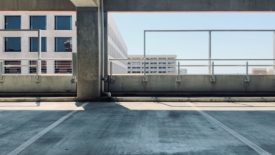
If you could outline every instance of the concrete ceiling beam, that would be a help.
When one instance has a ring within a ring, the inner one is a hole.
[[[97,7],[99,4],[99,0],[71,0],[71,1],[75,6],[76,7]]]

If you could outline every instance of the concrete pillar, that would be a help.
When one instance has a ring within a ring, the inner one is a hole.
[[[78,81],[77,88],[77,96],[79,100],[87,100],[94,99],[100,97],[101,84],[100,71],[100,66],[101,68],[100,61],[101,59],[99,49],[99,44],[98,21],[98,15],[97,8],[89,7],[77,7],[77,30],[78,54],[77,58],[78,62],[78,73],[77,77]]]
[[[103,44],[104,48],[103,50],[104,54],[104,59],[103,57],[104,63],[104,75],[105,77],[108,76],[109,72],[108,69],[110,66],[108,62],[109,57],[108,56],[108,13],[106,12],[104,12],[104,17],[103,21],[104,19],[103,25],[104,23],[103,28],[104,26],[104,32],[103,36],[104,35],[103,39],[104,41],[104,46]],[[105,86],[105,92],[109,91],[108,90],[108,86],[105,82],[104,88]]]

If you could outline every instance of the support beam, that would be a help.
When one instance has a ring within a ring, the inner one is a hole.
[[[275,11],[275,0],[104,0],[105,6],[105,11]]]
[[[99,4],[99,0],[71,0],[73,4],[77,7],[97,7]]]
[[[75,7],[73,3],[69,0],[0,0],[0,11],[45,11],[74,11],[75,9]]]
[[[99,45],[98,18],[98,12],[97,8],[87,7],[78,7],[77,10],[77,32],[78,38],[77,36],[78,48],[78,71],[77,96],[79,100],[87,100],[94,99],[100,97],[101,85],[100,71],[101,65],[100,59]]]

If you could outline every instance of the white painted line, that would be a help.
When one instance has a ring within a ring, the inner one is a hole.
[[[6,155],[17,155],[23,151],[28,147],[38,140],[40,138],[59,125],[73,115],[79,111],[77,110],[75,110],[71,112],[62,117],[58,120],[47,127],[25,142],[9,153]],[[83,109],[88,103],[86,103],[82,105]]]
[[[270,155],[272,154],[266,151],[262,148],[256,144],[252,142],[232,129],[228,127],[221,122],[216,119],[207,113],[203,111],[194,105],[195,104],[189,103],[190,105],[191,106],[207,119],[209,122],[222,128],[233,136],[238,139],[245,144],[257,152],[258,154],[263,155]]]

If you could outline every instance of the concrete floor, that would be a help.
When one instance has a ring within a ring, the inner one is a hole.
[[[91,103],[82,108],[79,103],[0,103],[0,154],[3,155],[7,154],[12,155],[16,154],[29,155],[126,155],[220,155],[242,155],[275,154],[275,103]],[[65,120],[63,116],[68,116]]]

